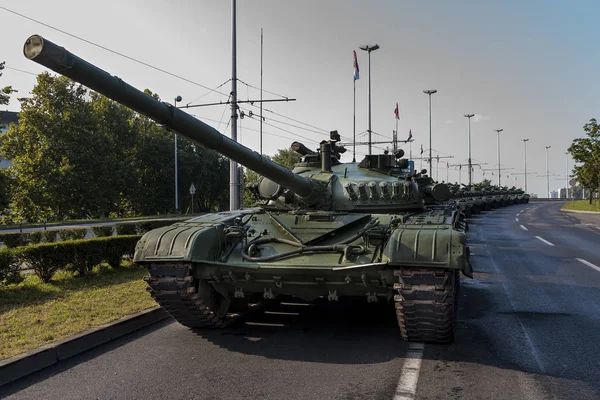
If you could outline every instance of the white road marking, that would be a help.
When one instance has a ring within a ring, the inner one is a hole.
[[[596,227],[596,228],[600,230],[600,227]]]
[[[519,212],[517,215],[516,213],[516,217],[517,217],[521,214]]]
[[[553,246],[555,245],[550,242],[538,236],[536,236],[536,238],[543,242],[547,244],[548,245]]]
[[[597,266],[585,260],[580,258],[577,258],[575,259],[582,263],[600,272],[600,267]]]
[[[524,212],[526,210],[521,210],[520,213]]]
[[[515,218],[516,222],[519,222],[519,219],[517,218]]]
[[[405,360],[393,400],[412,400],[415,398],[420,369],[423,356],[424,344],[422,343],[410,343],[408,349]]]
[[[528,228],[524,227],[526,226],[521,225],[520,226],[523,230],[528,231]]]

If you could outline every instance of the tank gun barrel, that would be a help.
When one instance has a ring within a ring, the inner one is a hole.
[[[24,54],[27,58],[92,89],[115,101],[124,105],[206,148],[211,149],[249,168],[294,192],[308,204],[316,203],[320,197],[315,182],[293,173],[287,169],[223,135],[214,128],[169,104],[157,100],[126,83],[118,77],[114,76],[76,56],[65,49],[38,35],[33,35],[27,39],[23,49]]]

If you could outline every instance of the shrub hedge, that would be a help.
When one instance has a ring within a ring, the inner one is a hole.
[[[138,221],[136,224],[137,229],[137,233],[142,234],[155,229],[162,227],[171,225],[175,223],[182,222],[182,220],[164,219],[159,220]]]
[[[49,243],[56,242],[57,236],[57,231],[55,230],[45,230],[47,231],[42,231],[42,238],[41,242],[44,243]]]
[[[115,226],[116,234],[119,235],[133,235],[137,234],[137,227],[135,222],[129,222],[127,223],[117,223]]]
[[[20,273],[20,263],[18,257],[15,257],[14,250],[7,248],[0,248],[0,284],[5,283],[18,283],[23,279]]]
[[[93,226],[91,227],[93,234],[97,237],[103,237],[112,236],[113,234],[113,227],[109,225],[103,225],[99,226]]]
[[[85,228],[71,228],[73,229],[68,229],[58,230],[58,235],[61,241],[74,240],[84,239],[87,233],[87,229]]]
[[[22,246],[27,244],[27,233],[6,233],[4,234],[0,234],[0,242],[3,242],[6,247],[11,248]]]
[[[115,236],[50,243],[44,243],[21,247],[17,249],[11,249],[13,255],[33,268],[37,276],[44,282],[49,282],[54,274],[59,269],[66,268],[83,275],[90,271],[94,266],[104,261],[115,267],[119,267],[123,256],[133,254],[136,244],[141,237],[137,235],[130,235],[126,236]]]

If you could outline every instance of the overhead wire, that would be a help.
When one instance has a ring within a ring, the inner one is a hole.
[[[176,74],[170,72],[145,62],[119,52],[76,35],[40,21],[0,5],[0,9],[16,15],[28,20],[36,23],[74,38],[106,51],[120,56],[129,60],[145,66],[168,75],[186,82],[223,95],[225,94],[216,91],[209,87]]]
[[[231,81],[231,78],[227,80],[213,89],[208,91],[202,95],[195,99],[187,103],[186,106],[188,106],[193,103],[197,101],[211,93],[212,93],[218,89]]]
[[[35,76],[39,75],[38,74],[27,71],[12,67],[8,66],[5,65],[4,68],[20,72],[31,75]]]

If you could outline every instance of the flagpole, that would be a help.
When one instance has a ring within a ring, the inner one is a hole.
[[[395,133],[393,139],[393,146],[394,154],[396,153],[397,149],[397,144],[398,126],[398,118],[395,118],[396,122],[396,128]]]
[[[353,163],[356,162],[356,80],[354,77],[353,82],[353,92],[354,96],[353,103]]]

